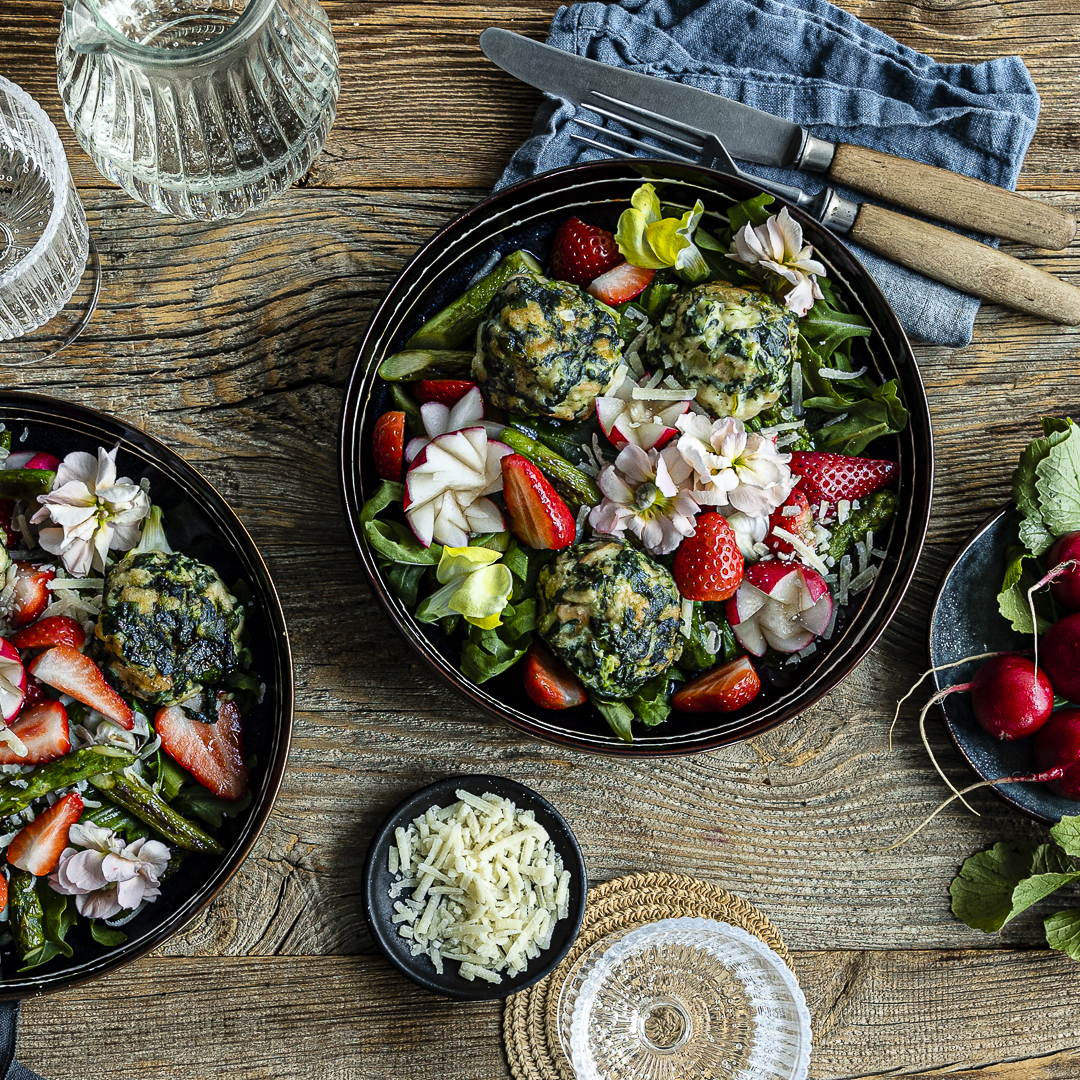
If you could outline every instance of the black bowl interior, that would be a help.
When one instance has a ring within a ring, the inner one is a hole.
[[[568,952],[579,931],[584,912],[587,888],[586,867],[577,841],[562,815],[538,793],[510,779],[485,774],[448,777],[417,791],[399,804],[381,825],[368,849],[363,874],[364,909],[373,937],[392,964],[413,981],[431,992],[461,1000],[498,1000],[534,984],[553,970]],[[457,801],[456,791],[463,789],[479,797],[489,793],[511,800],[519,810],[533,810],[536,821],[546,829],[565,867],[570,872],[568,917],[557,922],[549,948],[529,963],[525,971],[496,985],[477,979],[471,983],[457,974],[457,963],[446,961],[443,974],[437,973],[431,960],[424,955],[412,956],[408,941],[399,936],[393,921],[395,899],[388,895],[394,879],[388,868],[389,848],[394,845],[396,827],[405,827],[432,806],[447,806]]]
[[[1004,577],[1006,548],[1016,534],[1016,513],[1011,503],[978,528],[962,548],[944,576],[931,612],[929,643],[930,667],[936,667],[988,652],[1031,649],[1032,637],[1016,633],[998,611],[997,596]],[[941,702],[950,736],[975,773],[984,781],[1037,772],[1030,738],[1008,742],[994,738],[981,728],[973,713],[970,694],[957,692]],[[990,788],[996,795],[1032,818],[1050,825],[1080,810],[1077,803],[1054,794],[1044,783],[1013,783]],[[937,690],[970,682],[983,661],[971,661],[934,674]]]
[[[400,348],[425,320],[463,292],[473,275],[497,255],[525,247],[545,262],[550,235],[561,221],[575,214],[592,223],[613,228],[633,191],[645,180],[655,183],[665,204],[689,207],[700,197],[705,206],[705,227],[733,203],[759,193],[754,189],[711,170],[673,166],[669,161],[597,162],[548,173],[498,193],[460,216],[433,237],[401,274],[373,318],[349,384],[343,413],[341,470],[344,500],[360,559],[385,610],[428,666],[442,679],[488,713],[541,740],[577,749],[628,756],[677,755],[707,750],[759,734],[798,714],[834,687],[853,670],[881,634],[902,599],[921,552],[929,512],[933,475],[930,419],[923,385],[909,343],[882,294],[856,258],[835,236],[796,209],[790,208],[850,309],[864,316],[875,330],[858,359],[882,380],[897,378],[910,414],[909,426],[898,436],[877,440],[866,453],[900,462],[899,509],[888,535],[875,538],[887,553],[874,585],[847,604],[830,642],[821,642],[815,654],[787,667],[763,670],[764,692],[751,704],[732,714],[673,714],[662,726],[636,730],[632,745],[618,740],[591,704],[559,712],[540,709],[525,696],[518,667],[477,687],[459,672],[460,642],[441,635],[437,628],[416,622],[388,585],[364,539],[359,510],[379,484],[370,451],[372,425],[389,406],[385,384],[376,376],[379,363]]]
[[[228,586],[244,581],[252,594],[247,623],[255,669],[266,686],[264,700],[244,717],[244,753],[256,761],[251,777],[253,796],[250,808],[234,819],[226,819],[217,834],[227,851],[221,856],[191,854],[179,871],[164,884],[161,896],[123,927],[128,942],[112,949],[95,944],[81,919],[66,937],[75,954],[70,958],[58,957],[43,966],[19,974],[17,957],[5,951],[0,972],[0,997],[21,997],[65,988],[104,973],[161,945],[190,922],[224,885],[246,856],[268,817],[282,777],[288,753],[293,713],[293,672],[285,623],[275,588],[251,538],[222,497],[190,465],[158,441],[121,421],[66,402],[32,394],[0,392],[0,420],[13,434],[13,449],[42,450],[60,457],[78,449],[92,453],[119,445],[118,475],[150,481],[150,498],[162,508],[170,546],[214,566]]]

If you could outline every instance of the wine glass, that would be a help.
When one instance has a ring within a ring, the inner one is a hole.
[[[558,1010],[560,1041],[578,1080],[684,1080],[689,1077],[723,1080],[806,1080],[811,1044],[810,1016],[798,984],[780,956],[747,931],[721,922],[696,917],[663,920],[604,937],[587,950],[571,969],[563,985]]]
[[[84,210],[77,194],[57,130],[39,105],[17,85],[0,75],[0,340],[15,339],[45,326],[46,356],[32,355],[29,359],[0,361],[0,366],[17,366],[47,358],[72,342],[84,329],[96,305],[101,278],[95,250],[91,266],[92,276],[85,288],[87,296],[70,312],[63,311],[81,283],[90,260],[91,244]]]

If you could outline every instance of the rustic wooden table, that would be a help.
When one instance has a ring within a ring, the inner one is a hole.
[[[5,0],[0,6],[0,72],[24,86],[54,118],[63,136],[105,270],[100,305],[86,334],[55,361],[5,372],[9,384],[92,405],[149,430],[202,470],[236,508],[265,556],[283,599],[296,659],[298,702],[290,764],[277,806],[251,857],[202,917],[158,952],[78,989],[25,1002],[19,1057],[52,1080],[85,1078],[490,1079],[507,1076],[498,1004],[456,1004],[428,995],[401,978],[377,952],[361,917],[359,872],[369,837],[387,810],[409,791],[450,772],[495,771],[539,788],[576,828],[594,882],[647,869],[684,872],[713,881],[757,903],[782,929],[814,1016],[813,1078],[895,1074],[1029,1080],[1080,1076],[1080,966],[1043,946],[1037,917],[1021,918],[999,937],[971,931],[950,916],[947,885],[966,855],[999,839],[1042,837],[1045,831],[981,792],[978,818],[953,807],[901,850],[875,855],[941,800],[944,791],[917,741],[914,710],[905,711],[891,752],[886,737],[895,699],[923,668],[929,603],[942,572],[964,537],[1008,496],[1012,463],[1045,412],[1080,411],[1079,331],[984,307],[968,349],[916,348],[933,415],[937,465],[930,538],[913,587],[882,641],[844,685],[792,723],[750,742],[694,758],[642,763],[576,756],[523,739],[452,697],[414,659],[361,580],[336,485],[339,406],[367,319],[406,260],[431,232],[488,192],[513,149],[526,135],[540,96],[490,65],[476,39],[492,23],[542,37],[556,4],[324,1],[341,51],[342,89],[338,120],[314,169],[295,189],[239,223],[193,224],[157,216],[103,180],[74,141],[57,98],[54,51],[62,0]],[[1043,114],[1020,181],[1027,195],[1075,210],[1080,206],[1080,10],[1076,0],[924,0],[912,4],[843,0],[848,11],[943,62],[978,61],[1019,51],[1043,96]],[[1080,283],[1080,244],[1060,254],[1010,246],[1014,254]],[[948,772],[964,779],[965,767],[937,728],[933,740]],[[3,352],[16,360],[32,345],[12,343]]]

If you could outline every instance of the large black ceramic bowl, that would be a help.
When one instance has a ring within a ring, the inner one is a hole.
[[[1011,503],[978,528],[961,549],[943,577],[931,614],[928,653],[931,667],[938,667],[990,652],[1032,649],[1032,636],[1016,633],[999,613],[997,599],[1005,573],[1007,546],[1016,539],[1016,513]],[[949,734],[977,776],[986,781],[1037,773],[1031,738],[1006,742],[991,736],[976,722],[969,693],[955,692],[941,702]],[[1062,816],[1080,813],[1080,804],[1054,794],[1045,783],[1012,783],[989,788],[998,796],[1022,813],[1047,824],[1057,823]],[[972,660],[935,673],[934,678],[938,690],[970,682],[983,661]]]
[[[586,866],[576,838],[559,811],[535,791],[509,778],[487,775],[465,775],[445,778],[413,793],[398,805],[383,822],[371,843],[366,856],[363,877],[364,911],[373,937],[389,961],[413,982],[432,992],[460,1000],[499,1000],[534,984],[554,970],[572,946],[583,919],[587,889]],[[400,936],[394,921],[396,900],[389,893],[396,876],[389,871],[388,856],[398,827],[407,828],[411,822],[432,807],[453,805],[461,788],[480,798],[489,793],[513,802],[519,811],[532,811],[536,820],[547,832],[570,877],[568,889],[568,916],[556,922],[550,945],[521,972],[494,984],[478,978],[468,982],[457,973],[458,964],[447,960],[440,975],[427,955],[413,955],[408,941]]]
[[[791,209],[850,309],[866,318],[875,330],[859,357],[880,380],[898,378],[911,419],[904,433],[873,443],[866,453],[900,462],[899,509],[890,530],[879,538],[887,553],[876,581],[844,609],[833,638],[805,660],[777,671],[763,668],[763,691],[752,704],[733,714],[673,714],[662,726],[636,729],[632,745],[618,740],[592,705],[556,712],[539,709],[524,695],[517,667],[477,687],[457,670],[461,644],[416,621],[389,587],[363,537],[359,510],[378,485],[370,450],[373,422],[392,405],[376,372],[381,360],[399,350],[426,319],[460,294],[493,254],[528,248],[545,263],[550,235],[571,214],[612,228],[634,190],[647,179],[657,186],[664,203],[690,206],[700,197],[706,208],[704,227],[731,204],[760,193],[751,187],[708,169],[673,166],[669,161],[598,162],[555,171],[500,192],[461,215],[433,237],[403,271],[374,316],[348,386],[343,416],[341,465],[344,500],[361,561],[385,610],[432,672],[478,707],[531,736],[569,748],[628,756],[678,755],[707,750],[761,733],[793,717],[834,688],[857,666],[887,625],[905,593],[920,554],[929,513],[933,473],[930,420],[924,390],[909,343],[887,301],[857,259],[835,236],[795,209]]]
[[[255,668],[266,687],[263,701],[244,716],[244,752],[256,761],[251,773],[252,798],[251,807],[234,819],[226,819],[217,834],[226,850],[221,856],[190,854],[177,872],[163,883],[160,897],[123,927],[128,942],[110,949],[92,940],[86,920],[80,919],[66,937],[74,952],[72,958],[57,957],[40,967],[19,974],[17,958],[7,949],[0,954],[0,998],[16,998],[62,989],[105,973],[163,944],[192,920],[224,886],[246,856],[267,819],[279,787],[287,759],[293,714],[293,670],[285,623],[275,588],[253,541],[220,494],[183,459],[156,440],[114,418],[66,402],[37,395],[0,391],[0,422],[13,432],[13,447],[46,451],[61,457],[77,449],[96,454],[97,446],[118,447],[118,475],[149,480],[151,500],[162,507],[169,545],[216,568],[227,585],[245,581],[252,596],[246,624]]]

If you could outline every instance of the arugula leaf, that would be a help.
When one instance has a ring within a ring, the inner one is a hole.
[[[73,905],[69,910],[68,897],[56,892],[46,884],[35,887],[42,910],[42,926],[45,937],[44,943],[38,948],[30,951],[23,959],[23,965],[18,970],[22,972],[43,965],[59,954],[69,958],[73,955],[73,949],[66,941],[66,935],[75,922],[77,915]]]
[[[1047,942],[1051,949],[1064,952],[1074,960],[1080,961],[1080,909],[1069,909],[1050,916],[1044,920]]]
[[[97,943],[107,947],[114,947],[127,942],[127,935],[121,930],[109,927],[95,919],[90,919],[90,926],[91,936]]]
[[[683,675],[675,668],[663,672],[646,682],[627,702],[635,718],[647,726],[656,726],[666,721],[672,710],[670,698],[673,683],[677,684],[683,682]]]
[[[953,914],[968,925],[986,932],[997,931],[1018,914],[1062,885],[1080,878],[1063,852],[1055,845],[1022,841],[998,842],[990,849],[974,854],[966,860],[950,886]],[[1034,878],[1040,878],[1028,887],[1027,882]]]
[[[470,624],[469,634],[462,648],[461,672],[476,684],[482,683],[510,668],[524,656],[532,642],[532,633],[536,625],[536,600],[530,597],[516,605],[508,604],[502,612],[503,622],[499,627],[485,630]]]
[[[183,814],[196,817],[214,828],[221,828],[224,818],[235,818],[250,807],[253,795],[250,788],[242,799],[236,800],[225,800],[215,796],[195,780],[179,792],[173,807]]]
[[[610,701],[598,698],[592,696],[591,701],[618,737],[625,742],[632,743],[633,739],[631,728],[631,724],[634,718],[634,711],[623,701]]]

